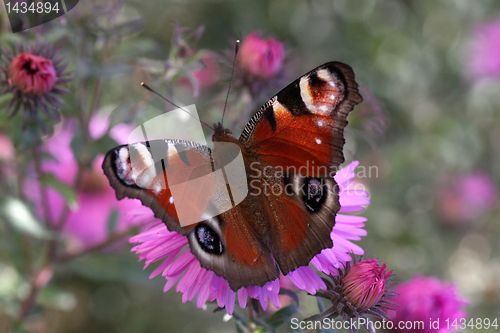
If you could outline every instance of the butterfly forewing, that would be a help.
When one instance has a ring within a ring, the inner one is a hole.
[[[210,197],[203,194],[217,192],[217,181],[214,177],[212,161],[209,148],[190,142],[175,140],[156,140],[120,146],[107,153],[103,163],[103,169],[116,193],[118,199],[125,197],[140,199],[144,206],[150,207],[158,218],[162,219],[170,230],[187,235],[192,227],[181,227],[190,223],[180,223],[180,221],[199,221],[208,203]],[[199,180],[203,180],[201,187]],[[174,198],[177,199],[174,205]]]
[[[331,62],[318,67],[296,80],[281,91],[260,109],[248,123],[242,133],[240,140],[259,161],[267,165],[293,169],[304,175],[319,177],[332,176],[330,170],[335,171],[344,160],[342,149],[345,142],[343,132],[347,122],[347,116],[354,106],[362,101],[352,69],[347,65],[337,62]]]

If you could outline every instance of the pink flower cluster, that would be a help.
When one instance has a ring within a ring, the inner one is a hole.
[[[455,328],[451,324],[456,319],[466,318],[466,313],[463,309],[468,302],[459,296],[457,289],[453,284],[446,284],[434,277],[416,277],[409,281],[400,284],[393,290],[400,295],[391,300],[400,306],[395,310],[388,310],[386,311],[392,320],[394,329],[396,331],[408,333],[429,333],[434,332],[439,333],[455,331]],[[430,327],[430,321],[435,322],[439,320],[438,327]],[[416,327],[416,322],[423,322],[423,327]],[[448,326],[446,320],[449,320],[450,325]],[[411,328],[406,325],[414,325]]]

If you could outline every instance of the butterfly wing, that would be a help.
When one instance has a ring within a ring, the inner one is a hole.
[[[343,161],[344,129],[347,124],[347,116],[354,106],[362,101],[351,67],[338,62],[331,62],[320,66],[299,78],[277,94],[254,115],[243,131],[240,140],[253,160],[257,182],[263,188],[270,187],[265,196],[271,209],[270,244],[272,253],[282,272],[286,274],[300,266],[308,265],[311,259],[325,248],[332,247],[330,234],[335,222],[335,216],[340,208],[337,185],[333,178],[336,170]],[[284,190],[273,192],[272,187]]]
[[[187,236],[191,251],[198,259],[201,266],[212,271],[228,280],[233,291],[249,285],[262,285],[279,277],[279,273],[271,256],[269,249],[246,222],[252,215],[239,209],[228,209],[232,202],[225,194],[227,190],[226,183],[215,168],[211,149],[192,142],[179,140],[155,140],[120,146],[108,152],[103,163],[103,169],[116,193],[118,200],[125,197],[141,199],[142,204],[152,209],[156,217],[161,219],[169,230]],[[214,214],[205,218],[204,214],[214,211],[225,211],[219,215]],[[198,223],[185,224],[186,220]]]
[[[330,235],[339,208],[338,191],[330,168],[336,168],[344,161],[342,150],[344,142],[343,131],[348,113],[361,99],[350,66],[335,62],[323,65],[299,78],[276,95],[258,111],[246,126],[240,139],[243,150],[249,184],[256,179],[261,183],[256,187],[261,191],[276,185],[289,192],[249,195],[235,208],[188,226],[181,226],[181,214],[187,212],[189,218],[195,220],[200,218],[207,207],[219,201],[225,189],[220,187],[220,178],[211,177],[215,170],[211,152],[208,148],[187,141],[171,140],[158,140],[117,147],[107,154],[103,164],[103,169],[116,193],[118,199],[125,197],[137,198],[167,225],[168,229],[188,237],[190,249],[204,267],[225,278],[233,290],[248,286],[260,286],[279,277],[276,262],[284,274],[309,263],[311,259],[323,249],[332,246]],[[264,174],[267,166],[289,170],[280,176]],[[173,185],[180,186],[181,208],[173,203]],[[200,189],[189,187],[190,180],[205,178]],[[258,161],[256,170],[249,172],[248,167]],[[215,199],[201,193],[215,193]]]
[[[183,227],[180,222],[176,207],[173,200],[172,185],[180,185],[194,179],[209,175],[212,171],[210,153],[208,148],[188,141],[174,140],[156,140],[119,146],[111,150],[106,154],[102,167],[105,174],[109,180],[111,185],[115,190],[117,198],[121,199],[125,197],[141,199],[142,204],[152,209],[156,217],[160,218],[170,230],[186,235],[191,231],[192,227]],[[193,202],[193,214],[199,218],[202,213],[198,207],[205,207],[207,203],[207,198],[197,198]],[[214,186],[213,182],[208,182],[207,188],[213,191]]]
[[[317,176],[329,176],[329,171],[344,162],[342,149],[345,142],[343,133],[347,122],[347,116],[354,106],[363,100],[358,91],[358,86],[354,79],[354,74],[351,67],[339,62],[330,62],[316,68],[293,82],[282,90],[263,106],[251,119],[243,130],[240,140],[246,147],[248,152],[258,157],[260,162],[273,166],[278,166],[286,168],[294,168],[302,174]]]
[[[276,267],[269,248],[255,232],[251,226],[247,212],[237,207],[210,219],[205,220],[196,224],[195,229],[188,237],[191,251],[200,262],[201,266],[212,271],[227,280],[232,290],[236,291],[242,287],[251,286],[262,286],[268,282],[279,278],[279,271]],[[212,247],[213,240],[217,243]],[[206,244],[209,239],[211,244]]]

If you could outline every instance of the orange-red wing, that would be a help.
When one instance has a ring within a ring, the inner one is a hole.
[[[201,187],[194,189],[189,185],[189,181],[210,175],[213,170],[209,149],[191,142],[174,140],[156,140],[146,142],[120,146],[108,152],[103,163],[103,169],[116,193],[118,199],[125,197],[141,199],[142,204],[152,209],[156,217],[162,219],[169,229],[185,235],[191,230],[193,226],[181,227],[176,207],[183,212],[184,216],[189,213],[192,219],[199,220],[208,203],[208,197],[203,195],[197,195],[205,190],[213,192],[215,184],[209,176]],[[173,186],[177,186],[176,195],[176,202],[174,206]]]
[[[347,65],[336,62],[331,62],[318,67],[295,81],[281,91],[260,109],[249,122],[241,135],[240,140],[256,160],[266,165],[290,169],[303,175],[318,177],[332,176],[337,167],[344,161],[342,149],[344,144],[343,132],[347,122],[347,116],[354,106],[362,101],[352,69]]]

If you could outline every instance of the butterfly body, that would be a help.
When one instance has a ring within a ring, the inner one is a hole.
[[[168,229],[188,237],[190,249],[203,267],[226,279],[233,290],[249,286],[260,286],[279,277],[280,273],[287,274],[299,267],[308,265],[312,258],[324,249],[334,246],[330,237],[340,205],[337,185],[333,179],[336,169],[344,160],[342,150],[344,143],[343,131],[347,123],[347,115],[362,99],[358,92],[352,69],[344,63],[332,62],[318,67],[293,82],[272,98],[251,118],[238,139],[227,129],[217,124],[212,139],[215,148],[211,149],[195,143],[179,140],[158,140],[116,147],[107,154],[103,164],[103,169],[119,199],[125,197],[138,198],[164,222]],[[226,168],[241,152],[246,175],[243,182],[230,183],[236,176]],[[178,185],[185,186],[181,196],[184,200],[181,206],[173,204],[173,189]],[[230,208],[217,215],[204,217],[204,208],[213,206]],[[185,227],[180,224],[181,213],[199,222]],[[190,181],[202,178],[206,181],[189,189]],[[226,169],[216,177],[218,170]],[[209,196],[198,193],[215,193]]]

